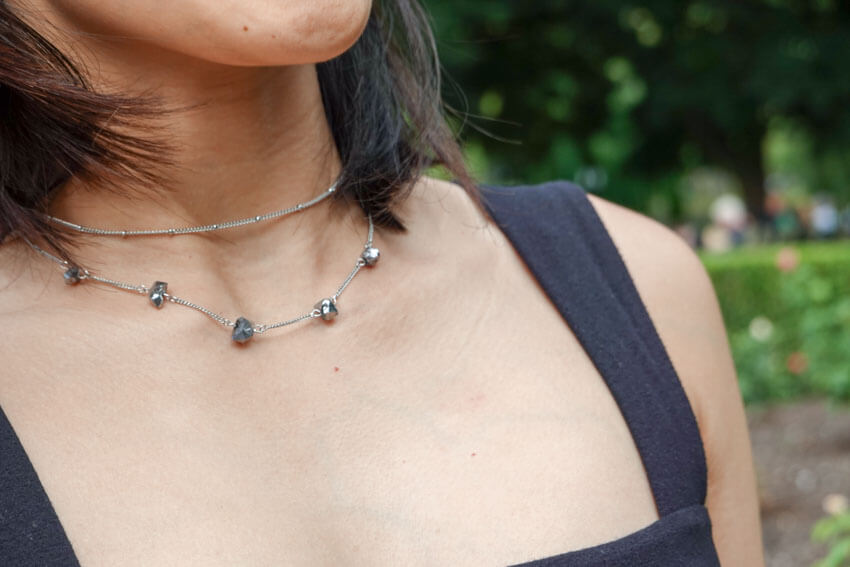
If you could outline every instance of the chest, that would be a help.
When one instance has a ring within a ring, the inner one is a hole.
[[[467,304],[467,317],[449,318],[457,306],[444,305],[446,317],[394,322],[395,332],[372,320],[372,332],[351,332],[341,327],[315,327],[234,350],[220,334],[202,334],[190,344],[162,327],[146,333],[124,319],[104,320],[89,333],[64,334],[41,352],[9,349],[11,364],[0,380],[0,401],[41,479],[82,565],[183,565],[350,564],[494,565],[515,563],[609,541],[643,527],[657,518],[643,468],[625,423],[604,382],[557,313],[536,295],[534,300],[500,304]],[[19,321],[34,334],[44,323]]]

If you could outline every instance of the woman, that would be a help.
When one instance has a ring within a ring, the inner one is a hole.
[[[0,320],[2,331],[0,450],[0,558],[8,565],[509,565],[545,558],[534,565],[761,564],[758,512],[745,420],[721,320],[709,281],[695,256],[666,228],[563,183],[525,188],[484,188],[480,202],[439,113],[438,88],[425,18],[411,0],[334,2],[176,1],[8,0],[2,6],[3,115],[0,203]],[[420,175],[431,161],[443,163],[460,185]],[[114,236],[86,233],[81,227],[112,229]],[[262,217],[300,203],[303,210]]]

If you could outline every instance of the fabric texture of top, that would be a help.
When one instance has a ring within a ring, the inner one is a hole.
[[[615,541],[528,562],[513,567],[677,566],[704,567],[719,565],[705,503],[707,474],[704,451],[694,414],[673,366],[616,247],[583,190],[569,182],[557,181],[539,185],[508,187],[481,187],[485,206],[565,320],[607,384],[627,424],[643,462],[660,518],[645,528]],[[72,567],[80,564],[30,460],[4,413],[0,410],[0,565],[12,567]]]

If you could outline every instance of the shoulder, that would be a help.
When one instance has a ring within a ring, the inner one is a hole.
[[[589,199],[618,249],[675,368],[696,416],[705,449],[708,468],[708,492],[706,505],[712,518],[714,538],[722,564],[762,565],[758,504],[753,463],[745,414],[722,317],[712,284],[699,258],[686,242],[668,228],[649,218],[590,194]]]
[[[711,282],[697,255],[682,238],[657,221],[588,193],[587,198],[604,224],[626,265],[640,295],[667,350],[697,417],[703,437],[707,440],[716,434],[713,428],[726,422],[724,413],[741,411],[737,396],[737,380],[729,351],[723,322]],[[468,251],[470,255],[491,255],[495,249],[484,239],[498,230],[476,230],[491,225],[460,185],[424,177],[411,194],[406,206],[404,220],[416,231],[435,236],[411,240],[432,242],[436,235],[444,242],[453,242],[457,253]],[[584,206],[584,191],[572,184],[563,184],[566,193],[550,190],[559,183],[517,187],[497,187],[488,193],[488,199],[505,199],[506,207],[524,191],[534,192],[534,198],[526,202],[553,207]],[[535,222],[543,222],[548,216],[535,216]]]
[[[701,426],[707,416],[723,409],[711,407],[722,391],[738,390],[722,320],[711,282],[697,255],[677,234],[655,220],[588,193],[588,199],[605,226],[622,257],[681,379]],[[486,254],[493,249],[484,239],[471,237],[476,234],[485,237],[496,232],[476,205],[459,185],[424,177],[405,204],[403,219],[415,231],[431,235],[429,242],[437,235],[477,255]],[[572,185],[563,185],[569,192],[551,191],[551,183],[536,186],[498,187],[489,193],[488,199],[505,199],[507,207],[523,191],[535,191],[535,197],[527,202],[554,207],[584,204],[584,191]],[[535,222],[546,220],[543,216],[535,216]],[[487,226],[492,230],[476,230]]]
[[[713,406],[724,391],[738,388],[729,350],[724,325],[712,284],[698,256],[682,238],[657,221],[593,195],[588,195],[589,199],[619,251],[675,367],[693,407],[704,435],[709,434],[706,420],[725,408]]]

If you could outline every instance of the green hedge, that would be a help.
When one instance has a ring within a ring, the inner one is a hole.
[[[840,401],[850,401],[850,241],[745,248],[722,254],[704,254],[702,258],[714,283],[725,319],[745,401],[749,403],[814,395],[825,395]]]
[[[850,565],[850,510],[841,510],[821,519],[814,526],[811,533],[811,538],[814,542],[827,544],[829,550],[826,557],[815,563],[813,567],[840,567]]]

